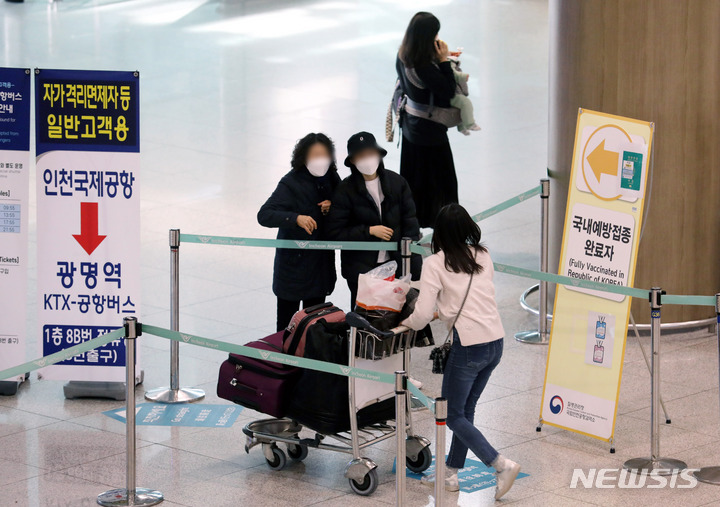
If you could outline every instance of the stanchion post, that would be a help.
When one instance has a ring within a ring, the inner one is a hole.
[[[539,281],[539,319],[537,331],[530,331],[520,332],[515,335],[516,340],[524,343],[537,344],[549,344],[548,321],[547,317],[548,311],[548,281]],[[540,201],[541,199],[541,237],[540,260],[540,271],[544,273],[548,273],[548,258],[549,254],[548,250],[549,240],[549,207],[550,185],[549,179],[545,178],[540,180],[541,186]]]
[[[411,251],[410,249],[412,242],[411,238],[403,237],[400,243],[400,250],[402,262],[402,276],[406,275],[411,274]]]
[[[673,475],[688,467],[685,462],[676,459],[660,457],[660,405],[659,400],[660,390],[660,351],[662,295],[666,293],[660,287],[653,287],[650,291],[649,297],[651,313],[651,378],[651,454],[649,458],[633,458],[624,463],[624,468],[634,473],[643,474],[652,473],[656,475]]]
[[[160,403],[184,403],[197,401],[202,399],[206,396],[203,390],[194,388],[181,388],[179,380],[179,341],[172,340],[170,346],[170,386],[158,388],[145,393],[145,399]],[[180,229],[170,229],[169,234],[171,283],[170,288],[170,318],[171,330],[179,332],[179,263]]]
[[[406,422],[407,400],[407,375],[405,371],[395,371],[396,419],[396,505],[399,507],[405,507],[406,477],[405,469],[406,467]]]
[[[549,179],[542,179],[541,182],[542,191],[540,196],[541,200],[541,272],[548,273],[549,239],[549,207],[550,185]],[[539,332],[541,336],[541,343],[548,343],[547,315],[548,311],[548,281],[540,281],[539,298],[540,296],[539,307],[540,312],[539,321]]]
[[[694,476],[698,479],[697,480],[702,482],[716,485],[720,485],[720,466],[708,466],[694,472]],[[719,379],[720,377],[720,292],[715,297],[716,321],[716,333],[718,345],[718,363]]]
[[[136,414],[135,397],[135,372],[136,338],[141,335],[141,326],[135,317],[124,317],[126,360],[126,487],[122,489],[109,490],[99,495],[97,499],[98,504],[104,506],[151,506],[163,502],[163,494],[159,491],[136,487],[136,431],[135,418]]]
[[[441,397],[435,400],[436,443],[435,456],[435,483],[434,487],[435,507],[441,507],[444,505],[445,487],[445,468],[446,427],[447,411],[447,400]]]

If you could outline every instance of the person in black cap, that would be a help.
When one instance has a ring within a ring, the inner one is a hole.
[[[344,164],[351,169],[351,175],[344,179],[336,188],[327,222],[327,234],[330,239],[341,241],[379,241],[398,242],[405,236],[417,241],[420,235],[415,206],[410,188],[402,176],[385,168],[383,162],[387,151],[378,145],[374,136],[367,132],[360,132],[350,137],[347,144],[348,155]],[[354,308],[358,285],[358,276],[387,261],[396,260],[401,267],[400,252],[341,250],[341,271],[351,292],[351,308]],[[412,279],[419,279],[422,263],[421,256],[414,254],[412,260]]]

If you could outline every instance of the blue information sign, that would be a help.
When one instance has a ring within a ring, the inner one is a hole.
[[[43,356],[49,355],[108,333],[119,328],[108,326],[60,325],[44,325],[43,330]],[[55,364],[61,365],[94,366],[116,366],[125,367],[125,350],[123,340],[119,339],[95,349],[75,356]]]
[[[31,75],[30,69],[0,67],[0,370],[25,362],[27,304],[24,295],[28,293],[27,285],[29,256],[28,247],[29,174],[31,169],[29,149],[30,141]],[[4,393],[14,394],[18,382],[22,382],[26,376],[22,375],[8,380],[11,384],[5,384],[0,378],[0,388]]]
[[[5,150],[29,151],[30,107],[31,102],[30,91],[30,70],[18,68],[0,68],[0,149]]]
[[[37,270],[38,320],[43,333],[43,350],[45,354],[66,348],[121,325],[123,317],[141,314],[141,277],[139,244],[140,232],[139,74],[134,72],[35,69],[36,182],[37,188]],[[49,380],[120,382],[125,380],[125,343],[119,341],[98,350],[43,369],[42,377]],[[136,379],[141,369],[141,349],[136,354]]]

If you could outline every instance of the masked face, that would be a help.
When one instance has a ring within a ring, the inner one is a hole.
[[[313,176],[317,177],[321,177],[325,175],[328,171],[331,164],[330,158],[326,157],[317,157],[308,160],[306,164],[307,169]]]
[[[355,165],[360,173],[364,175],[369,176],[373,175],[377,170],[379,166],[381,158],[379,154],[375,154],[364,157],[361,159],[356,161]]]

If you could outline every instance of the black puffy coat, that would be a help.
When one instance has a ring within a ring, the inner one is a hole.
[[[257,218],[259,224],[265,227],[279,228],[277,238],[301,241],[327,239],[326,230],[327,216],[322,214],[318,203],[330,198],[340,181],[336,170],[332,169],[322,178],[314,177],[305,168],[297,170],[292,170],[282,178],[273,193],[258,211]],[[273,281],[273,293],[280,298],[295,301],[326,296],[333,292],[337,277],[334,251],[289,249],[277,249],[275,255]],[[296,223],[298,215],[312,216],[319,227],[310,235]]]
[[[355,167],[351,167],[351,174],[340,183],[335,191],[327,223],[327,235],[331,240],[346,241],[380,242],[380,239],[370,235],[369,228],[376,225],[383,225],[393,230],[392,242],[399,242],[404,236],[416,240],[421,238],[412,194],[406,180],[398,174],[386,169],[382,165],[377,169],[384,198],[382,202],[382,219],[374,200],[367,190],[363,176]],[[356,281],[359,274],[366,272],[377,265],[378,251],[363,251],[341,250],[342,275],[345,279]],[[412,278],[418,280],[422,266],[422,257],[414,253],[412,260]],[[402,264],[400,252],[389,252],[391,260],[397,261],[399,269]]]

